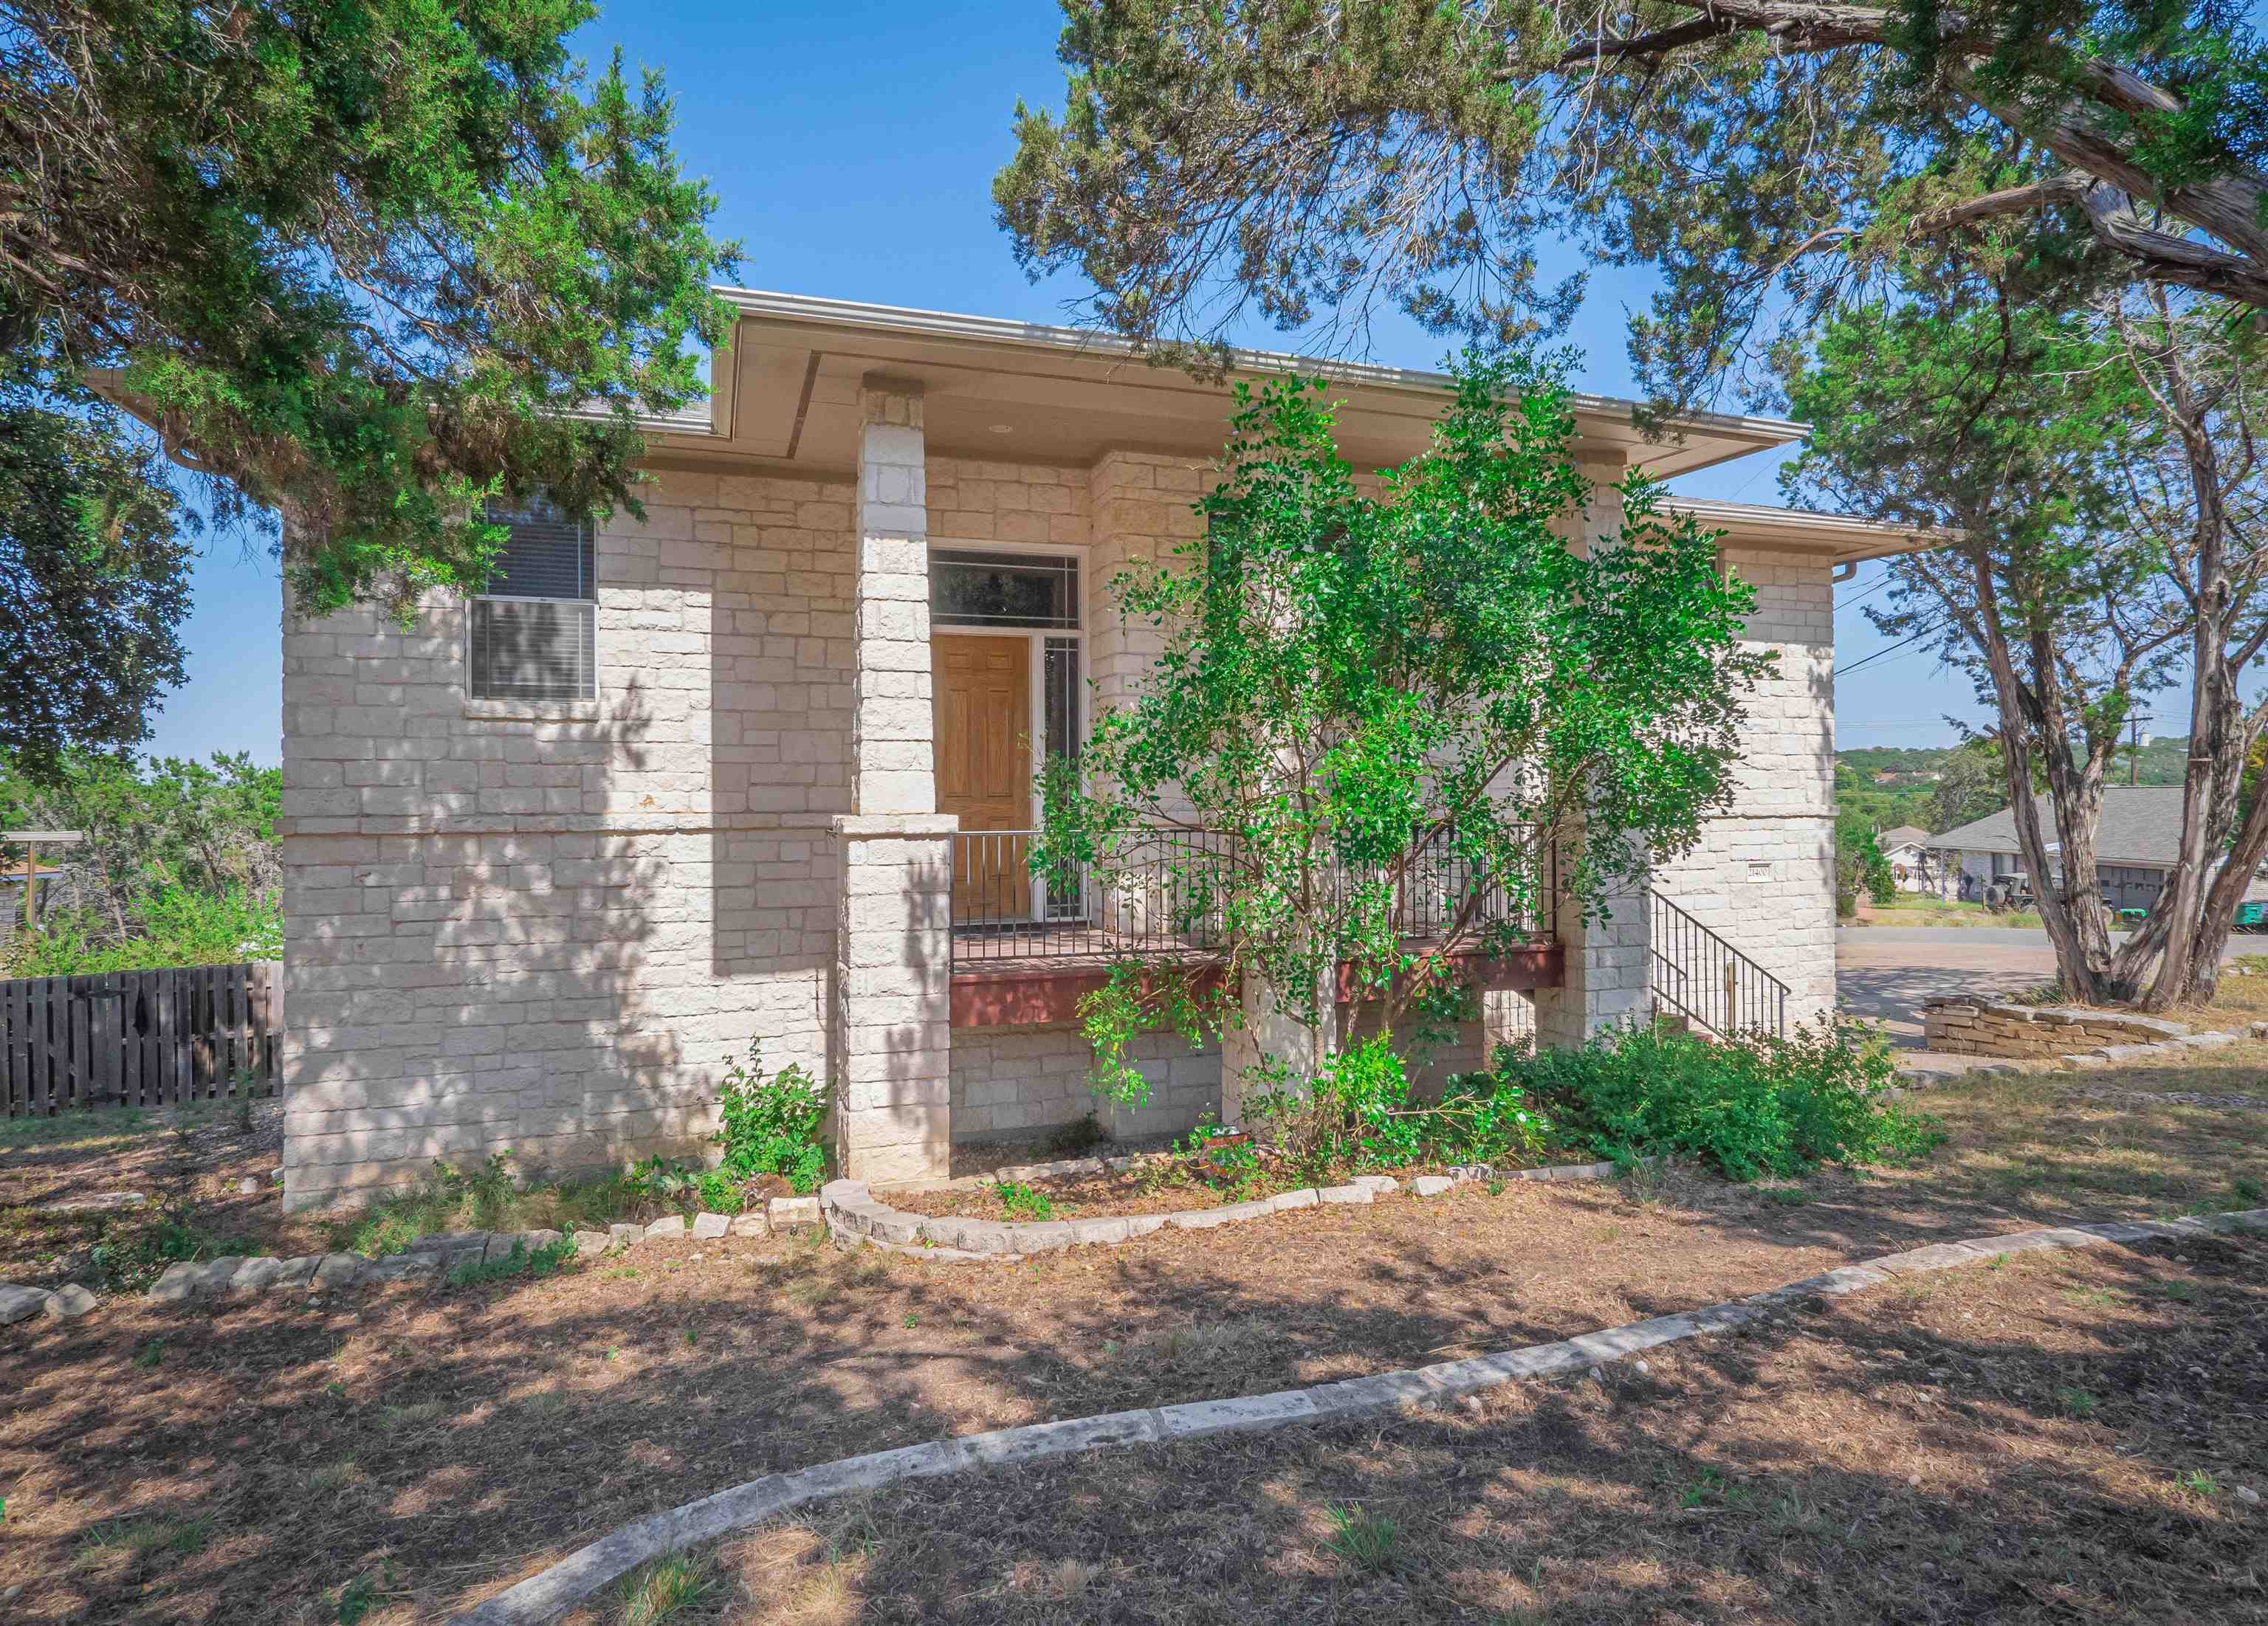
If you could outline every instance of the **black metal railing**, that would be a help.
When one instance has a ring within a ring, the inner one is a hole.
[[[954,968],[1012,960],[1124,957],[1199,960],[1218,955],[1222,946],[1220,904],[1232,850],[1228,837],[1209,832],[1156,829],[1125,842],[1109,861],[1064,877],[1035,872],[1033,831],[962,831],[953,841],[952,939]],[[1546,940],[1551,936],[1555,879],[1547,864],[1531,898],[1517,900],[1442,837],[1428,841],[1406,865],[1389,904],[1395,934],[1405,942],[1433,942],[1461,923],[1469,938],[1509,920],[1526,940]]]
[[[1789,987],[1684,909],[1656,893],[1649,893],[1650,990],[1658,1013],[1666,1010],[1719,1037],[1759,1032],[1785,1036]]]

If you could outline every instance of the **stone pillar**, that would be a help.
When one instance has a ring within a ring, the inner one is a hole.
[[[1565,981],[1559,988],[1537,990],[1535,1004],[1535,1042],[1546,1048],[1578,1047],[1602,1029],[1645,1019],[1650,1011],[1648,923],[1646,897],[1636,893],[1606,901],[1612,917],[1584,920],[1579,905],[1564,895],[1557,901],[1556,935],[1565,952]],[[1570,541],[1582,553],[1619,530],[1622,520],[1621,498],[1613,485],[1625,473],[1619,462],[1586,464],[1582,473],[1594,483],[1592,497]]]
[[[833,1053],[838,1167],[848,1179],[884,1181],[944,1176],[950,1164],[950,843],[958,819],[935,813],[924,445],[919,386],[870,375],[861,391],[863,424],[858,491],[853,705],[852,813],[836,819],[842,879]]]
[[[1294,1078],[1307,1075],[1314,1036],[1312,1029],[1282,1009],[1256,974],[1246,973],[1241,992],[1242,1023],[1223,1033],[1220,1048],[1221,1078],[1221,1122],[1242,1125],[1247,1092],[1255,1086],[1246,1073],[1270,1056],[1288,1064]]]

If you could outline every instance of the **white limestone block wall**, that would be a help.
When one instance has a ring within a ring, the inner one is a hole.
[[[1790,987],[1789,1022],[1819,1021],[1832,1011],[1835,997],[1833,874],[1833,595],[1830,564],[1815,558],[1736,546],[1726,548],[1727,563],[1757,590],[1757,604],[1746,626],[1745,647],[1777,652],[1778,672],[1751,697],[1732,809],[1707,821],[1699,848],[1658,874],[1656,890],[1727,939]]]
[[[417,1179],[437,1157],[464,1162],[507,1148],[532,1164],[584,1167],[623,1157],[697,1150],[723,1066],[762,1037],[768,1063],[823,1069],[838,886],[829,817],[848,802],[850,492],[840,482],[669,473],[649,489],[645,523],[617,515],[597,539],[599,698],[571,703],[473,701],[465,693],[463,607],[438,597],[406,632],[381,612],[284,619],[284,749],[285,1192],[293,1207]]]
[[[1156,1033],[1139,1035],[1131,1047],[1131,1061],[1151,1085],[1148,1100],[1138,1106],[1118,1105],[1099,1098],[1087,1087],[1092,1050],[1078,1026],[971,1027],[954,1030],[953,1055],[953,1138],[956,1142],[1026,1139],[1081,1119],[1091,1111],[1116,1138],[1132,1140],[1183,1134],[1207,1114],[1219,1115],[1221,1096],[1220,1050],[1212,1041],[1195,1048],[1177,1034]]]

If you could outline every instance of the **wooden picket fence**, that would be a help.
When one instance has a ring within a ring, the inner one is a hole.
[[[163,1107],[225,1097],[242,1075],[255,1096],[276,1093],[279,964],[262,962],[0,981],[0,1089],[8,1117],[99,1106]]]

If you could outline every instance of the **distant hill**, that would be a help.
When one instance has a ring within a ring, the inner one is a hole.
[[[1858,809],[1880,829],[1910,823],[1933,831],[1939,828],[1933,814],[1934,791],[1942,771],[1959,747],[1874,747],[1837,752],[1837,798],[1843,809]],[[2133,782],[2143,785],[2177,786],[2182,781],[2188,749],[2186,738],[2158,737],[2143,748]],[[2129,783],[2129,754],[2123,747],[2113,762],[2109,782],[2121,786]]]

